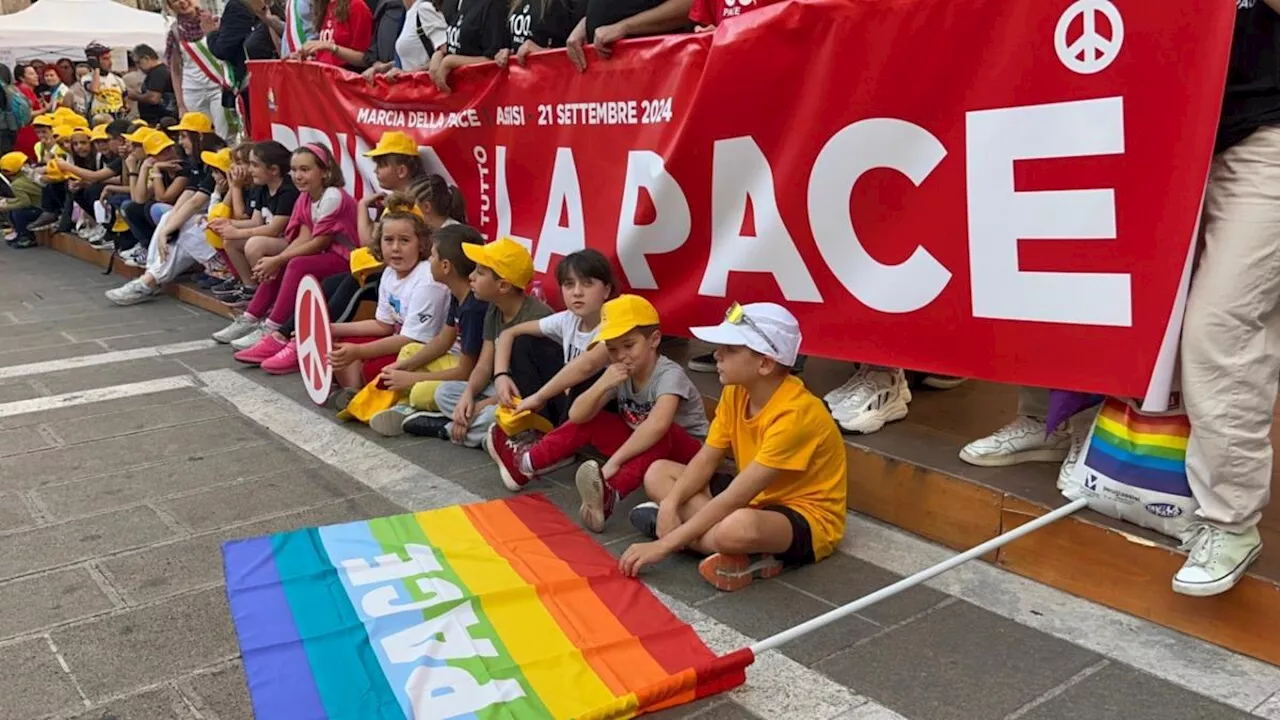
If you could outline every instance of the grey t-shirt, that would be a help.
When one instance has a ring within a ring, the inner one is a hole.
[[[699,391],[680,365],[665,356],[660,355],[649,380],[643,388],[634,388],[631,381],[625,382],[614,391],[620,415],[630,428],[634,429],[647,419],[658,398],[664,395],[676,395],[680,401],[673,421],[692,435],[701,438],[706,438],[709,427],[704,405]]]
[[[551,308],[536,298],[527,295],[520,308],[510,322],[504,322],[501,311],[496,303],[491,303],[485,316],[483,328],[483,340],[488,341],[495,341],[501,332],[513,326],[532,320],[538,320],[551,314]]]

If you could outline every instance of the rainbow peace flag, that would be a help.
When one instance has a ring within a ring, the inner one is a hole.
[[[228,596],[256,717],[265,719],[404,720],[567,718],[627,718],[690,701],[741,685],[753,657],[747,649],[717,659],[688,625],[680,621],[637,580],[620,575],[616,560],[543,496],[532,495],[228,542],[223,547]]]
[[[1190,432],[1190,422],[1184,413],[1162,415],[1144,414],[1119,399],[1106,398],[1093,429],[1085,465],[1111,478],[1132,486],[1173,495],[1190,496],[1185,470],[1186,449]]]

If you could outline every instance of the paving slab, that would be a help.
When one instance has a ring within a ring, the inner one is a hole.
[[[751,629],[753,637],[762,638],[775,634],[833,609],[834,605],[814,598],[781,583],[759,582],[735,593],[721,593],[698,605],[699,610],[732,627]],[[857,616],[847,616],[819,631],[780,647],[784,654],[806,665],[811,665],[879,631],[879,626]]]
[[[4,668],[5,681],[4,690],[0,694],[0,717],[4,720],[25,720],[51,714],[71,712],[83,707],[82,700],[69,676],[63,671],[45,639],[40,637],[0,647],[0,668]]]
[[[1014,711],[1102,659],[1098,655],[962,602],[956,602],[815,664],[815,669],[905,716],[933,720],[993,720]]]
[[[644,716],[650,720],[700,720],[704,719],[725,720],[729,718],[755,718],[755,716],[739,706],[732,704],[722,695],[718,695]],[[746,714],[741,715],[731,714],[725,716],[723,708],[727,705],[733,705],[727,711],[731,713],[736,709]]]
[[[227,540],[261,536],[303,528],[327,525],[399,514],[405,511],[379,495],[369,493],[324,506],[244,525],[221,529],[111,558],[99,563],[114,585],[130,602],[141,603],[175,593],[225,581],[220,545]]]
[[[227,346],[220,346],[212,348],[186,353],[172,357],[193,372],[204,372],[213,370],[230,369],[261,373],[257,370],[235,360],[233,356],[233,351]]]
[[[56,330],[51,330],[44,332],[5,340],[0,347],[5,352],[18,351],[46,347],[62,346],[77,342],[60,331]]]
[[[43,487],[34,492],[54,518],[69,518],[238,481],[288,469],[316,465],[315,459],[301,454],[279,442],[261,442],[256,444],[204,453],[195,461],[192,456],[176,458],[154,465]]]
[[[218,587],[171,598],[145,607],[133,609],[54,630],[51,635],[71,671],[90,700],[99,701],[116,694],[130,692],[230,658],[238,652],[224,590]]]
[[[66,343],[65,339],[63,344],[54,346],[36,347],[25,349],[10,349],[0,353],[0,367],[5,367],[44,362],[104,353],[105,349],[97,342]]]
[[[0,382],[0,403],[6,403],[32,399],[43,396],[45,394],[29,383],[23,380],[16,380],[14,381]]]
[[[36,428],[26,427],[9,430],[0,430],[0,457],[22,454],[37,450],[55,447],[56,443]]]
[[[871,564],[840,553],[836,553],[819,563],[789,571],[779,578],[782,583],[819,597],[837,606],[846,604],[892,584],[903,578],[898,575]],[[896,624],[927,610],[949,597],[931,588],[919,585],[863,610],[858,615],[885,626]]]
[[[226,667],[210,673],[200,673],[183,682],[184,691],[195,695],[203,706],[214,711],[220,720],[255,720],[243,670],[242,664],[238,661]]]
[[[189,424],[230,415],[234,412],[229,406],[205,395],[205,397],[162,405],[144,406],[112,413],[50,423],[55,434],[67,445],[107,438],[123,436],[145,431]]]
[[[163,332],[182,329],[194,323],[208,323],[204,317],[185,313],[173,314],[167,319],[134,319],[96,327],[85,327],[77,329],[62,330],[70,337],[77,341],[92,340],[108,341],[135,337],[139,338],[153,336]],[[165,343],[151,342],[147,345],[159,345]]]
[[[190,400],[208,398],[208,395],[195,388],[180,388],[160,392],[68,406],[0,418],[0,428],[12,428],[46,424],[56,427],[61,423],[71,420],[106,415]]]
[[[174,537],[174,533],[149,507],[136,507],[0,536],[0,580],[6,579],[45,569],[49,569]]]
[[[84,331],[92,329],[96,333],[123,326],[133,329],[148,324],[155,324],[190,318],[192,314],[176,304],[167,304],[152,306],[137,313],[102,311],[68,317],[58,317],[54,320],[44,320],[12,323],[0,326],[0,340],[46,333],[55,325],[58,330],[69,333],[78,341],[95,338],[85,336]],[[59,313],[50,312],[45,314],[55,315]],[[139,310],[135,307],[127,309]]]
[[[175,360],[180,354],[166,358],[150,357],[69,370],[54,372],[33,376],[54,394],[61,394],[101,387],[105,387],[188,374],[188,370]]]
[[[136,434],[126,442],[114,439],[107,439],[17,456],[0,465],[0,489],[27,489],[154,464],[168,459],[185,457],[193,463],[200,462],[204,454],[218,450],[256,444],[270,436],[259,427],[243,418],[215,420]]]
[[[181,710],[184,701],[172,690],[166,687],[145,692],[126,698],[98,705],[82,714],[75,716],[74,720],[186,720],[191,716],[185,711]]]
[[[109,350],[114,351],[125,350],[201,340],[209,338],[211,334],[225,327],[225,321],[214,321],[211,314],[208,319],[193,317],[191,322],[182,327],[168,328],[145,334],[103,339],[101,343]],[[223,349],[229,354],[229,350]]]
[[[10,531],[31,526],[37,522],[20,496],[12,494],[0,495],[0,532]]]
[[[76,567],[32,577],[23,578],[0,584],[0,608],[5,609],[0,615],[0,640],[36,631],[47,627],[109,610],[114,606],[85,567]]]
[[[368,492],[367,487],[334,470],[322,467],[312,467],[286,471],[255,478],[238,484],[221,486],[199,493],[156,503],[158,507],[195,532],[221,527],[233,523],[321,505]]]
[[[1065,720],[1077,718],[1123,718],[1127,720],[1243,720],[1251,718],[1249,714],[1175,686],[1123,664],[1112,663],[1023,714],[1022,720]]]

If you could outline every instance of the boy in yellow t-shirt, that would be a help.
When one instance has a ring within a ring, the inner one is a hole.
[[[656,540],[630,546],[620,559],[620,570],[629,576],[685,547],[709,555],[698,565],[701,576],[720,590],[733,591],[745,587],[755,579],[776,576],[786,566],[809,564],[830,556],[844,533],[847,494],[846,457],[841,433],[821,401],[791,374],[802,338],[796,318],[784,308],[772,303],[733,305],[719,326],[691,328],[697,338],[718,345],[715,355],[720,382],[725,386],[705,445],[687,466],[669,461],[654,462],[645,475],[645,489],[652,502],[635,507],[629,518],[639,531]],[[729,451],[737,461],[737,476],[729,477],[715,472]]]

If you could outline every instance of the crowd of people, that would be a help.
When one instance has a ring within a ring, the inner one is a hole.
[[[828,555],[841,538],[847,489],[841,432],[871,433],[907,415],[913,386],[954,387],[965,380],[862,364],[845,383],[819,400],[804,387],[799,323],[785,308],[765,303],[730,306],[721,325],[692,331],[719,349],[681,366],[659,353],[663,326],[657,310],[640,296],[621,294],[609,259],[590,249],[563,257],[554,274],[566,308],[555,311],[529,292],[535,270],[526,248],[505,238],[488,243],[470,226],[459,190],[424,168],[415,140],[400,132],[386,132],[371,152],[381,192],[355,201],[330,147],[310,143],[291,151],[276,142],[235,142],[245,122],[246,59],[283,57],[338,65],[371,78],[424,72],[443,89],[453,68],[482,62],[523,63],[530,52],[561,46],[583,71],[586,43],[607,59],[616,40],[632,36],[713,29],[724,18],[767,4],[768,0],[444,0],[288,0],[232,0],[217,19],[192,0],[169,0],[175,21],[162,54],[144,44],[131,52],[129,74],[115,75],[107,49],[91,45],[84,64],[63,60],[0,69],[11,102],[0,116],[0,170],[11,192],[0,203],[12,222],[11,246],[29,247],[37,229],[77,230],[92,245],[109,247],[145,274],[106,294],[113,303],[129,305],[155,298],[163,285],[188,272],[228,306],[244,310],[213,339],[231,345],[238,361],[278,374],[298,371],[293,309],[301,278],[321,277],[333,320],[334,411],[387,436],[409,433],[487,450],[507,488],[517,492],[592,450],[576,471],[583,525],[600,533],[624,496],[642,489],[648,497],[628,518],[650,541],[629,548],[621,562],[629,574],[682,547],[702,551],[702,576],[726,591]],[[1270,429],[1280,358],[1264,340],[1277,304],[1270,274],[1243,285],[1233,279],[1266,269],[1276,249],[1267,224],[1237,218],[1256,211],[1257,177],[1279,164],[1280,77],[1258,69],[1258,48],[1240,37],[1280,37],[1280,16],[1267,4],[1241,3],[1218,149],[1206,207],[1206,252],[1193,282],[1183,340],[1183,391],[1193,428],[1185,469],[1202,515],[1184,544],[1191,554],[1172,585],[1186,595],[1216,594],[1232,587],[1261,550],[1256,524],[1270,488]],[[1093,420],[1088,412],[1051,424],[1048,391],[1026,388],[1013,422],[963,447],[961,459],[982,466],[1061,462],[1060,485],[1072,472]],[[716,373],[726,389],[712,419],[687,371]],[[1246,243],[1243,269],[1222,246]],[[377,304],[373,319],[356,319],[364,300]]]

